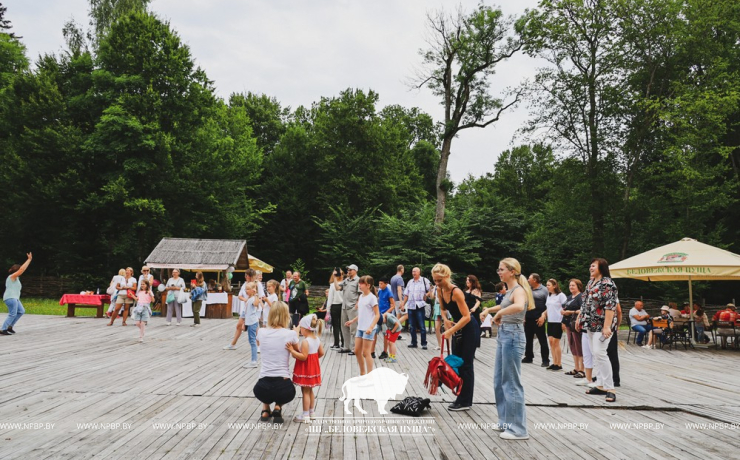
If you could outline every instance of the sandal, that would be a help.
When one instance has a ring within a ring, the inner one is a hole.
[[[574,378],[576,378],[580,379],[585,378],[585,374],[583,372],[579,371],[575,374],[574,373]]]
[[[127,326],[126,322],[124,322],[123,321],[122,326]]]
[[[571,371],[565,373],[565,375],[575,375],[580,371],[578,371],[575,369]]]
[[[285,422],[281,414],[281,409],[274,409],[272,413],[273,422],[277,424],[281,424]]]
[[[605,401],[608,402],[615,402],[616,400],[616,394],[610,391],[611,392],[606,392],[606,397]]]
[[[585,392],[587,393],[585,394],[592,395],[607,395],[608,393],[604,390],[594,387],[595,388],[591,388]]]
[[[265,422],[267,422],[271,417],[271,412],[268,410],[263,410],[261,413],[260,421]]]

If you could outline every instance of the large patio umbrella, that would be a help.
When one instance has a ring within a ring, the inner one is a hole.
[[[689,289],[691,319],[694,320],[692,281],[697,280],[740,280],[740,255],[702,243],[694,239],[684,238],[679,241],[647,251],[624,260],[610,266],[610,273],[612,278],[632,278],[647,281],[688,281]],[[693,327],[691,340],[695,340]]]

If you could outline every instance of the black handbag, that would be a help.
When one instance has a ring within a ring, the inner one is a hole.
[[[404,415],[408,415],[418,417],[425,409],[430,408],[430,399],[424,399],[417,397],[412,397],[410,396],[405,398],[400,402],[390,409],[391,412]]]

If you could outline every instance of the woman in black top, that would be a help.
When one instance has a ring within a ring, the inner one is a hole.
[[[466,291],[464,292],[465,302],[471,314],[471,318],[477,322],[480,328],[481,324],[480,318],[482,289],[478,279],[475,275],[468,275],[466,279]],[[477,347],[481,346],[480,335],[477,343]]]
[[[582,332],[575,329],[575,321],[581,309],[583,285],[581,281],[577,279],[570,279],[569,284],[570,295],[567,298],[564,308],[561,312],[563,316],[563,323],[567,329],[567,336],[571,352],[573,355],[575,369],[564,374],[573,376],[576,378],[582,379],[586,377],[585,373],[582,346]]]
[[[455,354],[463,359],[463,364],[459,369],[459,375],[462,380],[462,388],[455,402],[449,406],[447,410],[456,411],[469,410],[473,403],[474,380],[474,370],[473,366],[476,349],[480,339],[480,331],[478,321],[472,319],[470,311],[465,301],[465,295],[459,288],[451,283],[451,271],[449,267],[443,264],[437,264],[432,270],[432,275],[434,282],[438,287],[438,296],[442,315],[445,325],[445,331],[442,339],[450,339],[457,331],[461,332],[458,344],[455,348]],[[455,325],[447,319],[447,310],[452,316]]]

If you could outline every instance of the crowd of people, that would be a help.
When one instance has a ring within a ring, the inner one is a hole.
[[[239,293],[239,317],[231,342],[222,348],[234,351],[242,332],[247,332],[251,358],[243,367],[260,369],[254,393],[264,406],[259,420],[283,423],[282,408],[296,397],[295,385],[302,389],[303,410],[293,421],[308,423],[315,416],[315,388],[322,384],[321,358],[326,354],[320,338],[326,325],[331,328],[332,352],[355,356],[361,377],[372,372],[377,358],[388,364],[398,363],[398,340],[404,340],[402,332],[409,333],[407,349],[428,348],[425,318],[434,319],[437,351],[445,343],[462,362],[457,371],[463,383],[459,393],[447,410],[460,412],[472,408],[475,384],[474,357],[484,335],[490,337],[493,324],[498,330],[493,384],[501,439],[528,440],[524,391],[521,375],[521,365],[534,363],[534,337],[539,339],[541,366],[552,373],[563,370],[560,340],[565,336],[574,359],[574,369],[563,374],[576,378],[575,384],[585,386],[587,395],[604,395],[607,402],[616,402],[616,387],[620,386],[616,336],[622,316],[617,287],[611,278],[607,261],[598,257],[591,261],[587,284],[578,279],[569,279],[566,296],[556,279],[543,280],[536,272],[525,277],[518,261],[507,257],[498,264],[495,307],[483,308],[482,289],[477,276],[467,275],[463,289],[454,284],[449,266],[437,263],[431,271],[431,280],[422,276],[419,267],[413,267],[409,281],[404,280],[405,267],[401,264],[391,279],[381,278],[377,286],[371,275],[359,276],[356,264],[331,272],[325,302],[314,314],[308,314],[308,286],[298,271],[288,272],[283,280],[262,283],[262,273],[248,268]],[[146,324],[151,319],[155,290],[166,295],[167,312],[165,325],[171,326],[174,314],[178,327],[182,322],[182,304],[186,302],[186,285],[176,268],[165,284],[158,283],[145,265],[137,280],[131,267],[121,270],[110,282],[110,327],[120,315],[123,327],[131,313],[139,331],[139,341],[144,342]],[[637,301],[629,313],[630,327],[635,331],[637,344],[648,348],[665,333],[655,323],[670,329],[675,321],[690,314],[688,306],[680,312],[674,303],[661,307],[661,315],[653,319],[645,312],[643,302]],[[3,299],[10,310],[0,332],[3,336],[15,334],[13,327],[24,312],[20,297],[20,277],[32,261],[30,252],[24,264],[11,266]],[[199,327],[201,306],[215,286],[209,286],[199,271],[192,286],[193,327]],[[737,320],[735,305],[729,304],[715,315],[712,323],[720,326],[717,333],[725,338],[735,333],[721,330]],[[693,310],[698,338],[704,339],[709,325],[707,315],[697,303]],[[378,336],[382,335],[383,351],[376,359]],[[290,358],[296,361],[290,370]]]

